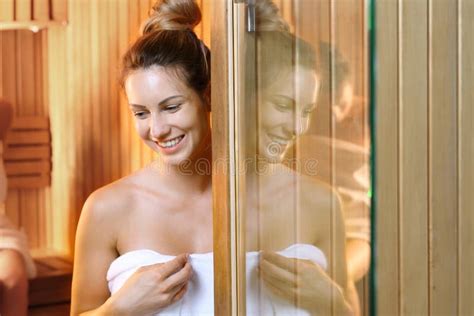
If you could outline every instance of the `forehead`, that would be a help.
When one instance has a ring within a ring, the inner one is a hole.
[[[167,97],[171,94],[176,94],[189,95],[192,91],[178,76],[176,72],[172,69],[157,66],[153,66],[148,68],[135,70],[125,79],[125,91],[130,103],[146,103],[147,100],[158,101],[155,99],[163,99]]]
[[[303,103],[311,103],[315,102],[319,85],[319,78],[314,70],[310,70],[305,68],[298,68],[292,71],[288,71],[284,72],[279,76],[263,91],[265,95],[279,94],[284,95],[293,99],[299,100]]]

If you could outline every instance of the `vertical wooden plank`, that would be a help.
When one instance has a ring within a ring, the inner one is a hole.
[[[214,287],[215,291],[214,306],[214,314],[219,315],[231,315],[233,310],[232,301],[231,267],[230,214],[230,183],[229,178],[230,174],[228,143],[229,128],[228,113],[229,107],[225,106],[229,101],[229,75],[228,58],[229,50],[228,45],[229,37],[227,19],[228,10],[232,10],[228,1],[214,1],[211,12],[213,29],[211,40],[214,51],[211,63],[212,74],[211,85],[216,88],[212,89],[212,97],[213,155],[213,166],[216,166],[216,161],[222,161],[226,162],[218,172],[213,172],[213,210],[214,226],[213,230],[214,236]]]
[[[50,20],[50,13],[49,0],[32,0],[33,10],[33,20],[40,21],[46,21]]]
[[[31,1],[29,0],[15,0],[15,20],[18,21],[30,21],[32,18],[32,10]]]
[[[72,2],[75,0],[69,0],[71,1],[65,0],[49,0],[51,5],[50,9],[52,18],[55,21],[66,22],[68,19],[68,2]]]
[[[457,300],[458,295],[457,272],[458,259],[456,255],[457,243],[457,146],[457,35],[457,1],[433,0],[430,3],[430,48],[431,52],[430,67],[431,80],[430,91],[430,178],[431,246],[431,254],[430,311],[432,315],[458,315]]]
[[[396,1],[382,1],[377,3],[376,8],[377,19],[376,24],[376,48],[378,63],[378,76],[376,84],[376,124],[375,128],[376,138],[376,177],[375,181],[377,189],[376,241],[375,250],[377,254],[376,270],[377,274],[376,284],[377,290],[377,315],[400,315],[399,304],[399,247],[398,214],[399,214],[398,151],[398,82],[397,78],[398,70],[398,6]]]
[[[2,71],[0,75],[2,76],[2,97],[9,101],[15,109],[16,101],[16,66],[17,62],[16,51],[16,31],[2,31],[3,44],[1,48],[2,62]]]
[[[120,126],[120,145],[121,167],[121,175],[123,176],[131,172],[130,161],[130,153],[131,149],[130,144],[130,118],[131,116],[128,107],[128,103],[125,94],[121,90],[119,94]],[[118,7],[118,32],[119,36],[118,41],[118,47],[120,59],[120,62],[128,47],[129,39],[128,27],[129,23],[128,6],[128,0],[120,0]]]
[[[149,2],[148,0],[138,0],[139,4],[140,20],[140,25],[148,18],[150,9]]]
[[[0,21],[8,21],[10,22],[14,20],[14,11],[15,5],[14,0],[3,0],[1,1],[0,2]]]
[[[129,139],[131,146],[130,154],[131,166],[131,170],[137,170],[142,165],[141,158],[141,154],[143,146],[140,142],[135,129],[134,124],[130,124]],[[129,41],[132,42],[137,38],[139,34],[140,18],[140,9],[137,1],[129,1]]]
[[[7,216],[15,227],[19,228],[21,223],[20,212],[20,196],[18,190],[9,189],[7,193],[7,199],[5,202],[5,212]]]
[[[401,315],[428,315],[428,277],[428,189],[428,82],[427,78],[428,68],[428,1],[418,1],[402,0],[400,4],[400,84],[400,178],[400,271]]]
[[[118,24],[118,1],[113,1],[109,3],[109,10],[110,14],[108,31],[110,35],[109,37],[109,69],[110,73],[109,88],[109,101],[111,108],[108,116],[110,121],[110,141],[107,142],[110,144],[111,161],[110,162],[110,179],[107,181],[116,181],[120,176],[119,170],[120,168],[121,157],[119,154],[120,139],[119,126],[118,124],[120,119],[119,115],[120,111],[119,107],[117,78],[117,72],[119,64],[119,58],[118,51],[119,47],[118,43],[119,39]]]
[[[474,313],[474,301],[471,294],[474,293],[474,252],[472,251],[474,242],[474,194],[474,169],[473,165],[474,157],[474,145],[473,141],[474,129],[474,91],[472,88],[474,81],[474,41],[472,35],[472,30],[474,30],[474,2],[467,0],[459,0],[459,30],[460,50],[458,63],[460,91],[458,123],[459,153],[458,185],[459,189],[459,283],[459,307],[458,311],[459,315],[468,315]]]
[[[33,77],[32,79],[34,86],[35,97],[34,104],[34,109],[33,111],[34,115],[44,116],[45,114],[43,110],[44,106],[43,101],[44,101],[43,90],[44,75],[43,74],[43,59],[42,52],[43,48],[42,41],[43,35],[46,31],[41,31],[40,33],[36,33],[33,39],[33,53],[34,61],[33,59],[34,67]]]
[[[210,48],[211,46],[211,42],[210,38],[211,34],[211,7],[213,0],[202,0],[202,8],[201,6],[202,14],[202,34],[201,38],[206,45]]]
[[[107,166],[110,165],[110,154],[108,142],[110,141],[109,125],[107,119],[110,112],[108,96],[108,75],[110,70],[108,66],[109,59],[108,42],[110,34],[107,33],[108,18],[107,13],[107,2],[99,2],[97,8],[97,17],[98,47],[98,79],[97,83],[100,108],[96,112],[97,116],[94,116],[95,123],[100,133],[99,141],[96,146],[102,146],[102,152],[99,154],[98,152],[94,152],[94,158],[96,161],[100,161],[100,168],[94,176],[94,183],[96,187],[103,186],[105,179],[109,179],[109,170]]]
[[[21,31],[17,31],[17,54],[18,58],[17,69],[18,74],[17,81],[17,115],[35,115],[35,89],[34,74],[35,70],[34,57],[34,33],[23,30]]]

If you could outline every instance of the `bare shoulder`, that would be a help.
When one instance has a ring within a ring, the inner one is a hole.
[[[114,182],[97,190],[90,195],[84,205],[80,218],[76,234],[72,293],[71,300],[71,314],[75,315],[98,307],[103,304],[110,295],[105,276],[110,265],[117,256],[116,246],[117,242],[117,233],[123,222],[127,220],[127,209],[133,199],[133,185],[136,175],[132,175]]]
[[[100,188],[93,192],[87,199],[82,210],[81,217],[86,217],[95,222],[106,225],[111,224],[121,219],[124,214],[130,207],[133,202],[138,180],[137,179],[141,175],[138,173],[134,173]]]

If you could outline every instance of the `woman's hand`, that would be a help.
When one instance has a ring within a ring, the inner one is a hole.
[[[315,314],[330,315],[332,307],[336,315],[352,315],[349,305],[344,298],[342,290],[325,272],[320,266],[312,262],[312,261],[285,257],[275,253],[262,251],[259,267],[260,274],[266,286],[275,294]]]
[[[188,282],[192,275],[192,268],[187,255],[183,254],[168,262],[141,267],[128,279],[122,288],[109,298],[105,304],[113,315],[147,315],[154,314],[182,298],[186,291]]]

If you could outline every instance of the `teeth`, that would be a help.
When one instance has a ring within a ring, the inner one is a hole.
[[[184,136],[180,136],[178,137],[173,139],[165,142],[158,142],[158,143],[161,147],[168,148],[173,147],[181,141]]]
[[[273,141],[281,145],[285,145],[290,141],[287,139],[285,139],[277,137],[272,136],[271,138],[272,140]]]

